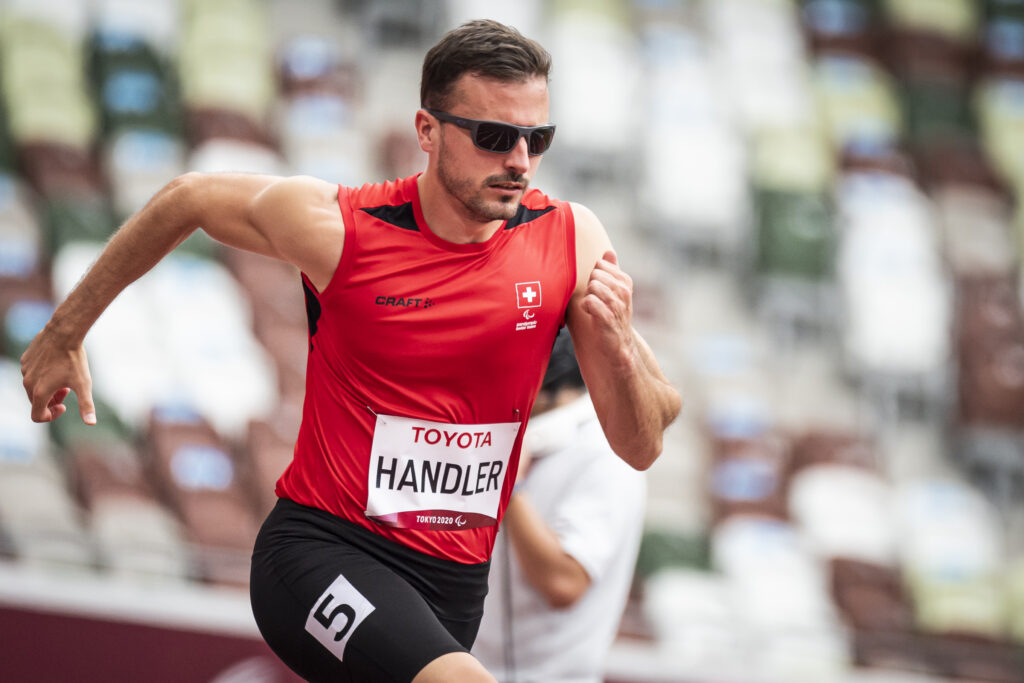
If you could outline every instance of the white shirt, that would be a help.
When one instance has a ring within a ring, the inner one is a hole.
[[[533,441],[534,461],[520,487],[559,539],[562,548],[582,565],[592,580],[588,589],[576,603],[566,609],[552,609],[541,594],[526,581],[503,530],[499,532],[492,560],[483,620],[472,652],[501,683],[601,683],[605,655],[615,636],[632,579],[642,529],[646,490],[644,475],[623,462],[609,447],[587,395],[570,404],[532,419],[525,434],[528,446]],[[544,453],[545,445],[536,441],[547,441],[549,454]]]

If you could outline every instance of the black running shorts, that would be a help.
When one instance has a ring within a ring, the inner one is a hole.
[[[295,672],[310,682],[409,682],[430,661],[450,652],[468,652],[477,634],[486,594],[489,563],[466,565],[430,556],[394,543],[366,529],[328,513],[281,499],[263,524],[253,551],[250,590],[252,607],[258,627],[269,646]]]

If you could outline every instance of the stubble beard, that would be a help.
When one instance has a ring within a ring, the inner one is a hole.
[[[528,183],[524,176],[512,173],[487,177],[480,186],[475,188],[471,180],[456,175],[452,165],[443,150],[438,159],[438,176],[442,185],[448,193],[461,203],[471,218],[482,223],[486,223],[497,220],[508,220],[514,217],[520,205],[519,199],[511,196],[500,196],[496,201],[484,199],[483,193],[489,185],[496,183],[513,182],[522,184],[524,193]]]

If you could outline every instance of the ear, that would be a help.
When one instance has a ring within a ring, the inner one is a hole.
[[[440,135],[438,122],[424,110],[420,108],[415,115],[415,126],[419,145],[422,151],[429,154],[436,149]]]

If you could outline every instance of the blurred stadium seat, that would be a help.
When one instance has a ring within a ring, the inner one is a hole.
[[[139,582],[166,590],[210,589],[244,597],[249,549],[298,430],[308,341],[300,276],[291,267],[215,244],[200,231],[114,303],[87,337],[101,424],[85,429],[71,396],[67,415],[50,427],[30,423],[16,358],[118,226],[168,180],[187,170],[309,174],[348,184],[407,175],[423,163],[412,129],[422,52],[453,24],[485,14],[514,23],[553,52],[552,115],[560,133],[534,184],[596,209],[636,284],[636,321],[687,404],[650,476],[646,531],[622,633],[608,660],[608,680],[618,683],[768,681],[1024,681],[1024,330],[1020,196],[1024,182],[1024,4],[1018,0],[532,0],[503,7],[477,0],[91,0],[9,0],[0,14],[0,569],[59,584],[68,576],[91,576],[130,593]],[[263,665],[241,662],[235,678]]]

